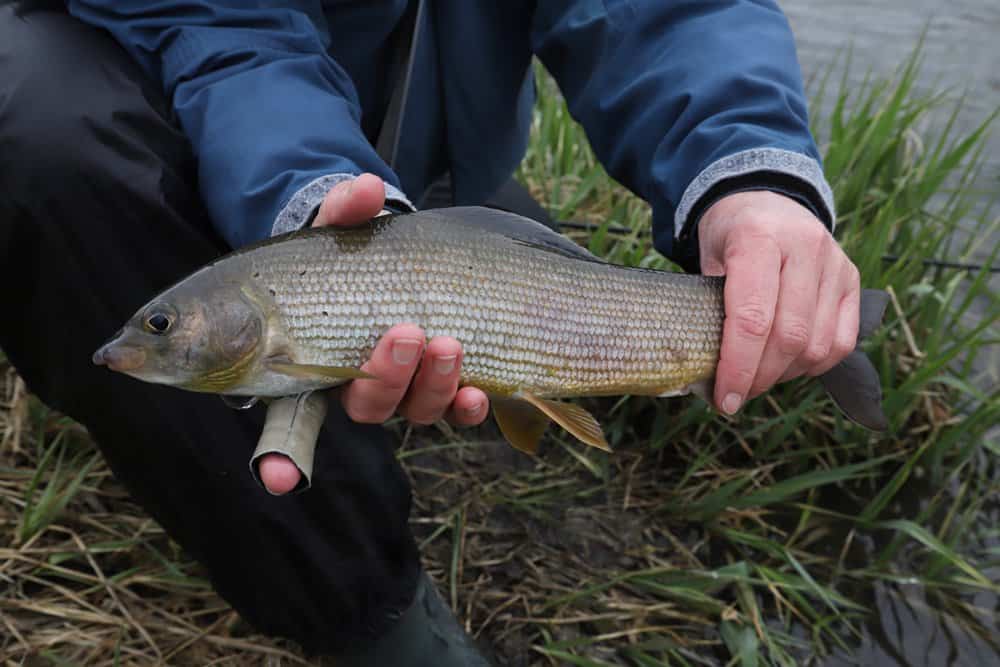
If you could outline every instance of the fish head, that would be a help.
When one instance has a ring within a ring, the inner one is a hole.
[[[262,346],[265,319],[256,300],[236,283],[227,284],[218,280],[188,280],[164,292],[138,310],[117,334],[94,353],[93,362],[144,381],[180,387],[194,391],[223,393],[241,385],[253,366]]]

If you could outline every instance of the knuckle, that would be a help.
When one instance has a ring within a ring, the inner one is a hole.
[[[740,211],[741,226],[745,234],[764,236],[772,239],[773,224],[772,215],[767,211],[756,205],[749,204]]]
[[[831,355],[831,344],[827,341],[814,341],[806,347],[803,353],[803,360],[809,365],[815,365],[823,362]]]
[[[772,247],[777,248],[777,241],[772,231],[765,222],[751,216],[738,228],[737,232],[731,235],[730,240],[725,249],[724,256],[727,264],[731,261],[751,253],[758,254],[760,248]]]
[[[825,247],[830,236],[826,228],[820,225],[806,225],[802,229],[805,239],[816,247]]]
[[[760,302],[748,301],[736,307],[733,317],[740,332],[748,336],[756,338],[763,338],[769,333],[773,319],[773,314]]]
[[[829,254],[832,238],[824,228],[819,228],[809,234],[809,244],[813,252],[813,256],[817,262]]]
[[[796,356],[807,348],[810,338],[810,328],[808,324],[801,320],[795,319],[787,322],[775,333],[777,346],[780,352],[787,356]]]
[[[850,338],[842,338],[838,337],[834,342],[830,351],[830,356],[834,357],[838,362],[850,354],[853,350],[855,346],[854,340]]]

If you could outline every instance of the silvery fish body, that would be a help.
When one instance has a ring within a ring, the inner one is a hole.
[[[95,360],[139,378],[193,390],[245,396],[286,396],[328,387],[365,376],[361,370],[381,336],[394,325],[409,321],[425,329],[427,337],[452,336],[463,344],[462,384],[479,387],[490,395],[503,433],[517,447],[531,452],[550,418],[590,445],[607,446],[594,419],[585,411],[558,398],[622,394],[677,395],[693,390],[707,394],[718,360],[724,315],[723,279],[611,265],[538,223],[504,212],[471,206],[381,217],[354,227],[323,227],[276,237],[225,256],[189,276],[139,310],[119,336],[96,353]],[[849,416],[875,429],[881,425],[879,378],[862,352],[855,351],[854,367],[834,371],[824,384]],[[867,293],[862,300],[862,330],[866,335],[879,321],[885,301]]]
[[[274,323],[284,337],[289,357],[302,364],[357,368],[366,361],[379,337],[393,325],[409,321],[424,328],[428,337],[452,336],[463,344],[462,382],[498,395],[526,391],[542,397],[662,393],[680,391],[693,382],[711,376],[717,363],[723,316],[721,279],[615,266],[599,260],[548,230],[529,228],[539,236],[559,239],[553,245],[512,237],[487,225],[460,224],[432,212],[391,218],[358,228],[310,230],[229,259],[240,267],[246,281],[269,294],[278,313]],[[258,385],[243,389],[256,394],[285,394],[290,388]]]

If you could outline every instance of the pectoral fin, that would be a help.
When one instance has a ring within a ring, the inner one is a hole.
[[[588,445],[610,452],[611,449],[606,440],[599,423],[588,411],[575,404],[539,398],[524,392],[515,393],[513,398],[519,398],[535,407],[575,437]]]
[[[267,367],[272,371],[301,379],[329,381],[335,383],[356,379],[371,379],[375,377],[357,368],[301,364],[290,362],[274,360],[266,361]]]
[[[516,449],[525,453],[533,455],[537,454],[538,449],[541,438],[550,421],[548,417],[531,404],[522,400],[496,396],[491,396],[490,401],[493,407],[494,416],[506,440]]]

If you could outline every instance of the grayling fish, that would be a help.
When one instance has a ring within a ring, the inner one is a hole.
[[[489,395],[502,433],[518,449],[532,453],[551,419],[588,445],[608,448],[600,427],[587,411],[560,398],[628,394],[672,396],[695,392],[708,398],[718,360],[723,320],[723,278],[623,267],[602,261],[566,238],[533,221],[493,209],[470,207],[432,210],[379,218],[354,227],[323,227],[291,233],[250,246],[215,261],[174,285],[138,311],[115,338],[95,352],[94,361],[142,380],[231,396],[272,397],[298,394],[369,376],[361,370],[379,338],[393,325],[409,321],[424,328],[428,337],[454,336],[464,347],[461,383],[481,388]],[[878,375],[860,348],[820,379],[847,417],[871,429],[886,429]],[[866,289],[861,297],[861,339],[878,327],[886,304],[886,293]]]

